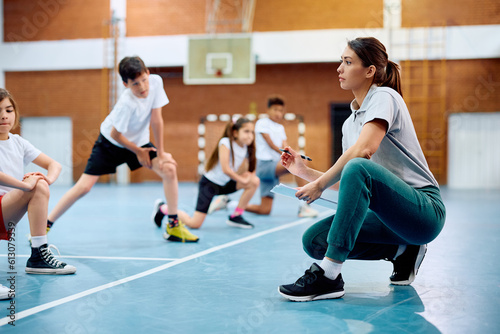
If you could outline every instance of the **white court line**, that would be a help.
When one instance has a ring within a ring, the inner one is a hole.
[[[121,257],[99,256],[82,256],[62,255],[58,255],[55,257],[60,258],[85,259],[97,259],[102,260],[100,259],[109,260],[130,260],[151,261],[171,261],[178,260],[178,258],[153,258],[131,257]],[[31,256],[29,255],[16,255],[16,257],[23,257],[27,258]],[[7,254],[0,254],[0,257],[7,257]]]
[[[191,260],[199,258],[217,251],[243,243],[257,238],[266,235],[302,224],[310,221],[310,218],[306,218],[280,226],[264,231],[214,247],[208,249],[170,262],[151,269],[138,274],[134,275],[87,290],[83,291],[79,293],[50,302],[41,305],[16,313],[16,321],[43,311],[84,297],[131,281],[162,271],[166,269]],[[8,316],[4,318],[0,319],[0,327],[7,324],[11,320]],[[328,210],[319,215],[316,219],[325,217],[332,214],[332,210]]]

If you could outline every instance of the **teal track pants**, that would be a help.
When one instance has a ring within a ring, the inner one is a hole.
[[[348,259],[361,259],[366,260],[393,259],[400,245],[418,245],[425,244],[435,239],[442,229],[445,221],[445,208],[440,196],[439,188],[432,186],[416,189],[410,186],[387,169],[369,160],[361,158],[356,158],[348,162],[342,171],[339,192],[338,207],[335,215],[325,218],[311,226],[303,235],[303,243],[304,249],[312,258],[321,259],[325,256],[342,262]]]

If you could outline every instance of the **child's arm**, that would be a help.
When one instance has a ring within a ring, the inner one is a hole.
[[[232,179],[232,180],[245,184],[249,181],[244,177],[240,175],[236,172],[231,169],[230,166],[230,149],[224,145],[220,145],[219,148],[219,161],[221,165],[222,171]]]
[[[139,147],[130,141],[113,127],[111,131],[110,136],[120,144],[129,150],[136,154],[138,160],[141,165],[148,168],[152,168],[152,163],[148,153],[151,151],[156,151],[156,149],[152,147]]]
[[[162,114],[162,108],[154,108],[156,109],[152,109],[151,118],[150,124],[152,129],[156,147],[157,147],[157,151],[161,153],[164,152],[163,134],[164,124]],[[162,154],[158,154],[159,157]]]
[[[43,177],[39,175],[31,175],[27,177],[22,181],[20,181],[13,177],[9,175],[2,172],[0,172],[0,184],[6,186],[13,188],[19,189],[23,191],[31,191],[34,187],[39,179],[42,179]]]
[[[38,157],[33,160],[33,163],[47,170],[47,174],[46,176],[40,173],[44,178],[46,182],[50,185],[50,184],[54,183],[60,174],[62,168],[61,164],[56,161],[45,154],[41,153]]]
[[[271,139],[269,134],[265,133],[260,133],[266,142],[270,147],[271,148],[277,152],[281,154],[280,148],[273,143]]]

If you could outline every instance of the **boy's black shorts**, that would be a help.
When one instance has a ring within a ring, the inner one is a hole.
[[[84,173],[91,175],[102,175],[114,173],[116,172],[116,167],[124,163],[126,163],[132,171],[143,166],[139,162],[135,153],[125,148],[118,147],[105,138],[102,134],[100,134],[94,145],[89,159],[88,160]],[[157,156],[156,151],[150,151],[149,154],[151,160]],[[151,142],[141,147],[155,147]]]

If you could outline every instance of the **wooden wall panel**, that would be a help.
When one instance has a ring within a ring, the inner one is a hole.
[[[500,24],[500,2],[497,0],[479,0],[472,2],[469,0],[456,0],[452,2],[445,0],[422,0],[418,1],[412,0],[402,0],[402,27],[440,26],[478,25]]]

